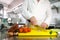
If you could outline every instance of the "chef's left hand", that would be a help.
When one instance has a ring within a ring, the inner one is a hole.
[[[44,29],[48,27],[49,26],[45,23],[42,23],[41,25],[42,29],[43,27]]]

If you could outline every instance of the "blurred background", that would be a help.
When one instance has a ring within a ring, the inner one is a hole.
[[[26,23],[28,21],[25,19],[25,18],[23,19],[27,21],[24,22],[22,22],[21,18],[23,18],[19,16],[23,16],[19,13],[21,13],[20,9],[24,0],[0,0],[0,30],[3,28],[1,27],[3,23],[7,28],[10,28],[10,24],[11,25],[14,23],[20,23],[18,24],[22,23]],[[50,25],[50,26],[59,27],[60,29],[60,0],[49,0],[51,4],[52,14],[53,14],[52,21]],[[1,39],[1,35],[0,36]],[[1,31],[0,33],[1,34]],[[2,35],[3,35],[3,34],[2,33]]]
[[[23,2],[23,0],[8,0],[10,1],[6,0],[2,1],[4,0],[0,0],[0,4],[3,4],[4,10],[3,7],[1,12],[0,11],[0,18],[4,18],[5,19],[13,17],[12,19],[13,21],[13,18],[18,17],[19,20],[19,15],[18,14],[22,13],[21,12],[19,8],[20,8]],[[51,25],[55,26],[60,27],[60,0],[48,0],[50,1],[53,14],[53,16],[52,20]],[[2,11],[4,12],[2,13],[1,14]],[[1,23],[1,19],[0,21]],[[16,15],[16,14],[17,14],[18,15]],[[16,19],[16,21],[17,21],[17,20]]]
[[[51,4],[51,6],[53,15],[52,19],[53,17],[51,25],[58,26],[56,27],[60,27],[60,0],[50,0]]]

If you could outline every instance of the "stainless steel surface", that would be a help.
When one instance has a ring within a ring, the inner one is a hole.
[[[8,31],[5,29],[1,32],[0,33],[0,40],[60,40],[60,36],[59,36],[56,38],[51,39],[53,38],[18,38],[17,36],[9,37],[8,39],[6,32]]]

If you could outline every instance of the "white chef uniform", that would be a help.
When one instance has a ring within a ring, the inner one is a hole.
[[[37,0],[24,0],[24,1],[20,9],[20,11],[21,11],[23,16],[27,19],[29,19],[33,16],[35,16],[36,20],[37,20],[37,24],[40,25],[44,22],[45,23],[49,25],[51,21],[52,17],[52,13],[50,4],[49,0],[40,0],[38,3]]]

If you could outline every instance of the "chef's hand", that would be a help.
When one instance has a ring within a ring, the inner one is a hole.
[[[48,27],[49,26],[45,23],[42,23],[41,25],[42,29],[43,27],[44,29]]]
[[[30,18],[30,21],[32,25],[37,25],[37,21],[35,17],[34,16]]]

